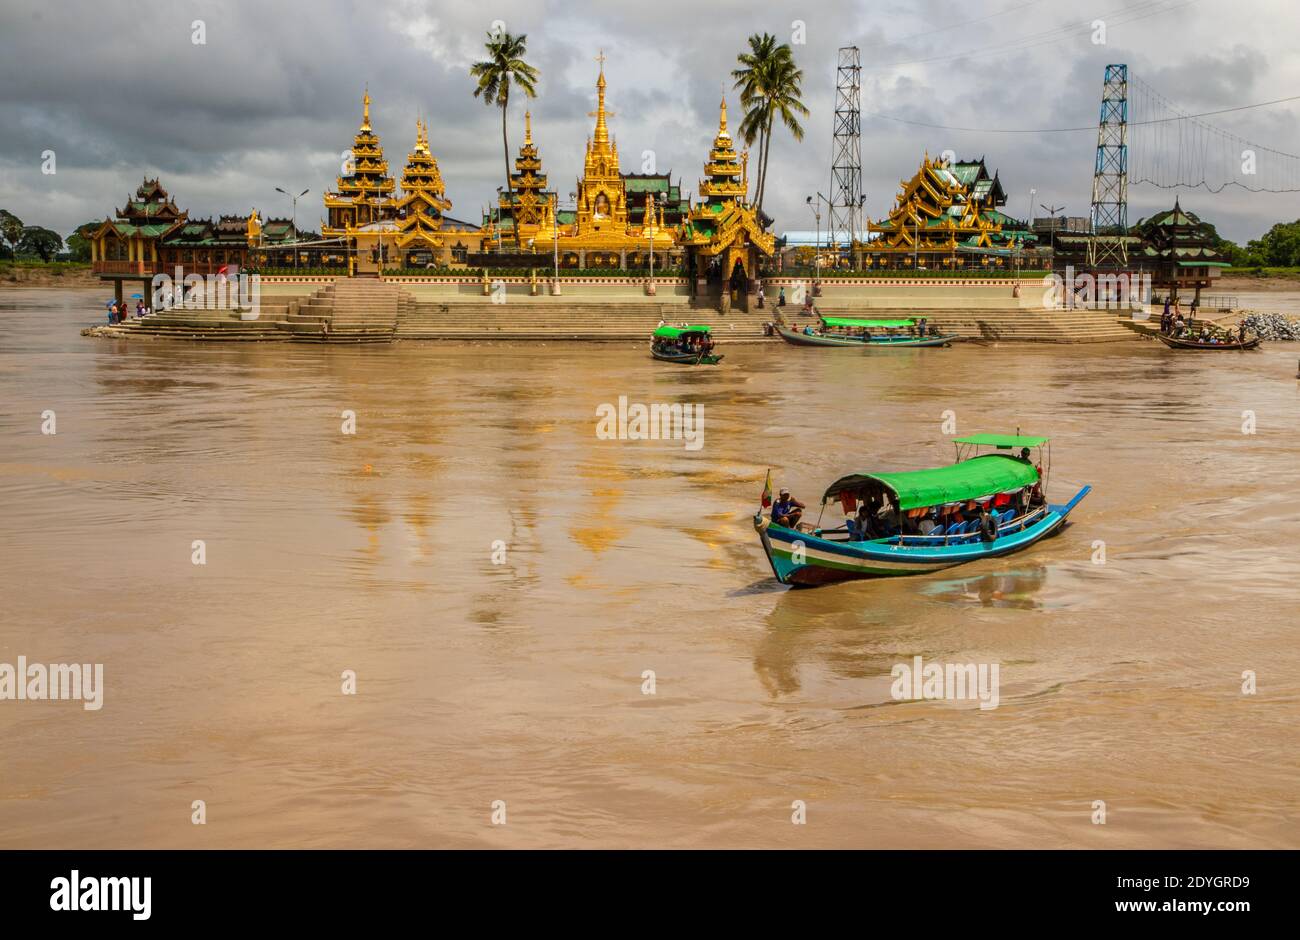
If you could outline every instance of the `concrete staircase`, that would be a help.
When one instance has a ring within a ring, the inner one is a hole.
[[[763,338],[763,324],[771,318],[771,309],[746,313],[734,310],[724,317],[715,310],[694,309],[683,303],[574,301],[562,303],[522,301],[495,304],[478,302],[410,303],[399,308],[396,339],[515,340],[519,341],[585,339],[647,341],[661,321],[671,324],[686,322],[711,324],[719,340]]]
[[[400,310],[414,306],[414,300],[399,287],[376,279],[353,278],[340,280],[317,291],[286,316],[286,325],[295,341],[343,343],[385,343],[394,340]]]
[[[289,302],[261,304],[261,312],[258,320],[243,320],[238,312],[223,308],[213,309],[174,308],[139,320],[133,319],[114,326],[111,330],[125,336],[151,336],[163,338],[228,342],[237,341],[275,341],[284,339],[281,330],[281,322],[288,312]]]

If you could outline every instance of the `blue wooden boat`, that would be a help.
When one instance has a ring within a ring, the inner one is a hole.
[[[916,471],[851,473],[829,484],[822,498],[823,514],[828,504],[880,506],[884,517],[869,512],[870,528],[894,529],[886,535],[873,531],[863,538],[853,518],[837,529],[824,529],[800,523],[794,528],[774,523],[760,508],[752,520],[777,580],[786,585],[815,585],[851,579],[923,574],[975,561],[1013,554],[1061,531],[1071,511],[1092,489],[1085,485],[1065,504],[1048,503],[1044,497],[1046,482],[1042,449],[1049,439],[1016,435],[981,434],[957,439],[957,462],[949,466]],[[991,524],[987,535],[983,534],[978,519],[938,524],[928,535],[915,530],[908,516],[921,510],[943,519],[943,510],[1006,502],[1006,506],[990,511]],[[1035,447],[1040,452],[1037,465],[1027,456]]]
[[[707,325],[692,325],[683,327],[661,326],[654,331],[651,340],[651,355],[658,360],[691,365],[717,365],[724,356],[711,353],[715,346],[711,333],[711,327]]]
[[[924,347],[946,346],[959,337],[955,334],[940,334],[934,331],[922,332],[913,319],[865,319],[819,316],[821,323],[818,330],[801,330],[778,324],[773,325],[779,336],[789,344],[803,346],[873,348]]]

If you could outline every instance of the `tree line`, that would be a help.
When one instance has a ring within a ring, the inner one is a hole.
[[[35,225],[27,225],[17,216],[9,210],[0,208],[0,258],[14,259],[23,258],[40,260],[47,263],[55,259],[66,251],[69,260],[76,262],[90,262],[90,247],[89,234],[101,225],[102,221],[91,221],[80,226],[65,239],[53,230]]]

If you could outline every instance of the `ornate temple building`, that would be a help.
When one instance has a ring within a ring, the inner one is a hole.
[[[601,65],[597,81],[597,105],[593,135],[587,141],[582,177],[578,180],[576,209],[570,223],[561,218],[554,192],[544,205],[540,223],[531,240],[531,250],[538,253],[558,252],[562,267],[623,268],[648,266],[650,253],[654,252],[656,266],[666,266],[680,257],[675,224],[686,212],[679,188],[671,187],[668,173],[626,177],[620,170],[617,144],[609,134],[603,54],[597,58]],[[521,251],[529,250],[529,238],[517,243]],[[483,244],[489,245],[494,234],[490,227]]]
[[[286,254],[285,246],[299,239],[315,241],[315,233],[296,233],[290,219],[270,219],[262,224],[255,209],[247,216],[223,215],[216,219],[190,219],[188,212],[179,209],[158,179],[145,179],[126,205],[89,234],[92,272],[113,283],[117,300],[123,299],[126,283],[143,285],[140,292],[149,297],[148,286],[156,274],[164,273],[174,278],[188,275],[235,274],[247,267],[266,263],[269,256]],[[254,230],[259,235],[255,240],[249,236]]]
[[[526,112],[524,142],[515,161],[515,172],[511,174],[510,193],[501,192],[495,224],[515,247],[526,249],[534,240],[541,226],[546,206],[553,194],[547,188],[547,176],[543,173],[539,152],[532,138],[530,111]]]
[[[328,218],[322,229],[322,235],[328,238],[345,237],[349,229],[359,227],[391,217],[392,209],[390,201],[394,188],[394,182],[390,176],[380,140],[371,127],[370,112],[371,99],[367,91],[363,97],[363,118],[350,150],[351,158],[346,168],[352,171],[350,175],[340,175],[336,181],[335,191],[325,193],[324,203]]]
[[[337,177],[335,190],[324,195],[324,205],[328,216],[321,235],[333,243],[334,249],[346,262],[350,274],[372,275],[386,269],[424,269],[464,264],[470,252],[480,250],[483,234],[478,227],[445,216],[451,207],[436,159],[431,150],[427,124],[418,121],[415,145],[407,157],[397,196],[378,135],[373,130],[370,117],[371,99],[367,91],[363,98],[363,117],[351,149],[350,174]]]
[[[738,156],[727,126],[726,97],[720,104],[719,127],[704,168],[705,177],[699,184],[699,194],[705,200],[691,209],[683,228],[682,243],[687,248],[688,265],[696,279],[697,293],[705,293],[711,280],[719,285],[723,310],[730,306],[732,292],[742,292],[747,302],[761,258],[770,258],[775,252],[775,236],[763,230],[754,207],[748,204],[747,154]]]
[[[1231,264],[1216,246],[1218,242],[1213,226],[1202,221],[1196,214],[1183,209],[1177,197],[1174,206],[1135,223],[1125,235],[1103,235],[1098,237],[1111,241],[1123,239],[1127,256],[1126,271],[1150,274],[1152,288],[1157,295],[1166,294],[1173,300],[1189,292],[1198,300],[1202,289],[1212,286],[1214,279]],[[1084,233],[1056,234],[1053,268],[1063,272],[1068,266],[1078,273],[1107,270],[1091,265],[1090,241],[1094,236]]]
[[[888,217],[867,227],[873,238],[865,245],[855,246],[866,266],[947,270],[974,267],[996,268],[1008,266],[1015,250],[1037,241],[1023,224],[1000,211],[1007,199],[997,175],[989,176],[984,160],[953,163],[926,155],[915,176],[901,184],[902,188]]]

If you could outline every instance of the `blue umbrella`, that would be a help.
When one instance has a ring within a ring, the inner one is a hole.
[[[131,295],[131,299],[142,299],[143,295],[139,293],[136,293]]]
[[[110,299],[105,302],[105,307],[112,306],[117,301],[114,299]]]

